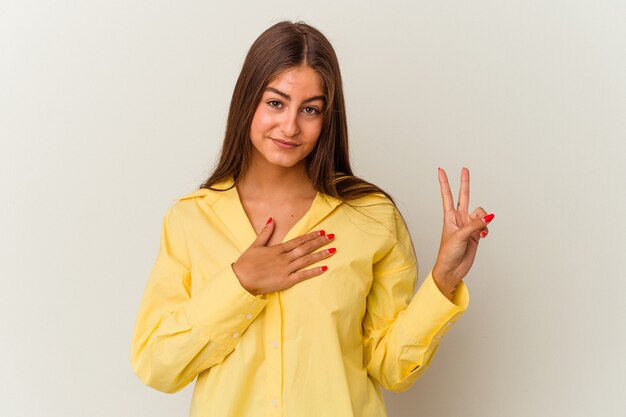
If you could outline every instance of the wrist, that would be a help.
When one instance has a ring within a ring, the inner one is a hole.
[[[240,274],[237,270],[236,262],[232,263],[231,264],[231,268],[241,287],[251,294],[256,296],[257,295],[258,295],[255,291],[246,284],[245,284],[241,278]]]
[[[435,267],[431,273],[433,280],[440,291],[445,297],[452,301],[454,294],[454,292],[458,286],[458,282],[451,278],[446,274],[436,268]]]

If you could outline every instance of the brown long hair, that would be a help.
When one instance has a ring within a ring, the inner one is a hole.
[[[373,193],[380,193],[393,200],[388,194],[378,187],[353,175],[349,160],[348,135],[345,107],[340,69],[334,49],[326,37],[317,29],[302,22],[282,21],[268,28],[254,41],[246,57],[232,95],[223,144],[219,160],[211,175],[199,188],[210,188],[217,183],[231,177],[237,180],[247,168],[252,152],[250,136],[250,127],[253,116],[266,86],[275,76],[288,69],[305,65],[317,71],[322,80],[326,104],[323,111],[323,125],[317,144],[305,160],[306,171],[316,190],[344,201],[348,201]]]

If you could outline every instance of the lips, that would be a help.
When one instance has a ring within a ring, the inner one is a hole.
[[[281,149],[288,150],[293,149],[299,146],[299,144],[295,142],[287,141],[278,139],[270,138],[276,146],[280,148]]]

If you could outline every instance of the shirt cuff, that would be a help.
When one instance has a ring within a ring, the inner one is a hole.
[[[187,313],[192,319],[195,324],[202,328],[202,332],[210,339],[218,341],[226,346],[234,346],[247,328],[260,313],[267,304],[267,300],[261,295],[254,296],[242,287],[231,266],[229,265],[220,272],[210,278],[198,292],[193,295],[187,307]]]
[[[469,294],[466,286],[462,280],[457,287],[452,301],[443,295],[435,283],[431,272],[418,290],[404,313],[402,324],[403,331],[410,336],[411,341],[416,344],[430,345],[434,337],[438,342],[447,332],[451,324],[455,322],[465,311],[469,303]]]

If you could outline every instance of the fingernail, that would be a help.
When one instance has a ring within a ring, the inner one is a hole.
[[[336,248],[329,248],[328,251],[329,254],[332,254],[336,252]]]
[[[272,221],[272,217],[271,217],[267,220],[266,225],[267,225],[271,223]]]
[[[325,232],[324,230],[320,230],[319,232],[318,230],[318,235],[322,236],[323,234],[324,236]]]
[[[487,232],[486,231],[482,231],[480,234],[481,237],[484,238],[487,236]]]
[[[323,271],[325,271],[329,268],[326,266],[322,266],[321,269]]]
[[[495,216],[493,213],[491,214],[489,214],[483,217],[483,222],[488,223],[491,221],[492,221]]]
[[[329,240],[334,238],[335,236],[335,235],[331,233],[332,234],[328,234],[327,237]]]

